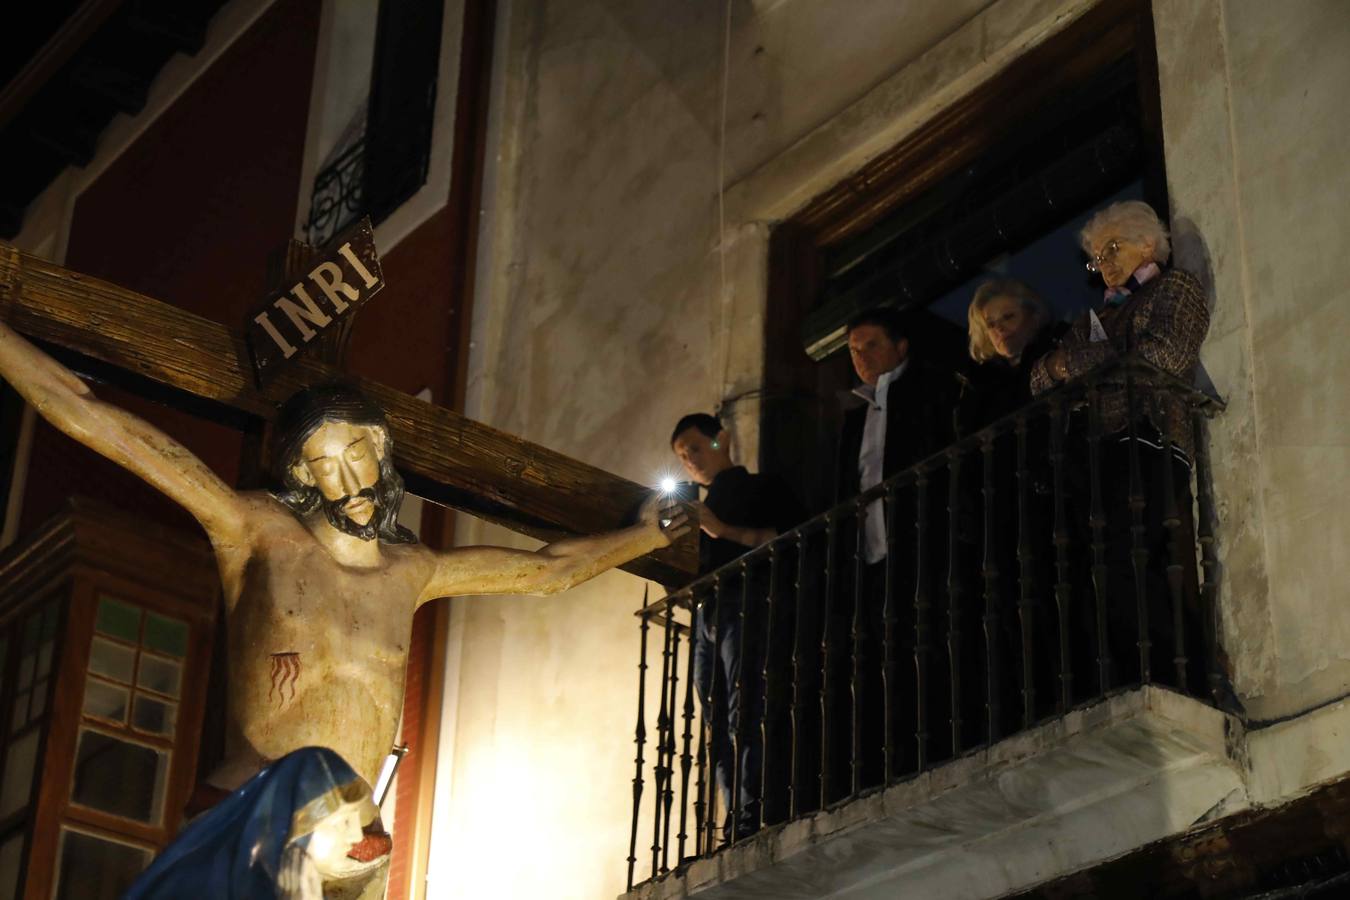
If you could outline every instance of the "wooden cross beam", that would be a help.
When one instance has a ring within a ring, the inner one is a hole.
[[[280,403],[301,387],[336,378],[352,379],[385,408],[393,433],[396,463],[412,494],[547,541],[570,535],[597,533],[627,525],[650,489],[372,381],[346,376],[318,360],[301,359],[261,390],[255,386],[243,337],[220,325],[170,305],[62,267],[0,242],[0,316],[16,330],[60,351],[76,369],[146,394],[146,385],[164,386],[155,397],[174,406],[198,411],[205,406],[271,421]],[[623,566],[626,571],[669,585],[685,583],[697,569],[696,542],[692,537]]]

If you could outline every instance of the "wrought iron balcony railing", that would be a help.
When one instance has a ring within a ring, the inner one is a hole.
[[[1216,563],[1210,525],[1213,513],[1202,423],[1223,404],[1139,359],[1125,359],[1063,386],[927,459],[639,611],[641,633],[633,806],[628,863],[629,889],[639,877],[639,843],[649,879],[735,843],[757,830],[845,802],[1121,690],[1154,683],[1206,700],[1222,688],[1216,643]],[[865,516],[884,513],[887,552],[882,562],[867,563]],[[647,736],[648,671],[659,672],[654,741]],[[715,662],[719,649],[740,662],[731,668]]]

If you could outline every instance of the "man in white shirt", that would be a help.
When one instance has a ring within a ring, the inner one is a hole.
[[[913,710],[915,558],[915,495],[911,485],[895,492],[895,534],[888,534],[886,502],[879,498],[868,503],[863,515],[861,559],[854,564],[852,530],[844,528],[837,558],[844,561],[847,588],[832,607],[837,618],[847,614],[849,622],[837,620],[831,634],[840,640],[832,659],[832,682],[849,684],[852,674],[853,570],[861,575],[862,616],[858,650],[861,681],[854,693],[859,711],[861,787],[882,781],[883,717],[881,670],[886,659],[883,619],[887,562],[891,558],[894,623],[889,659],[892,664],[891,700],[894,716],[892,776],[905,773],[913,759]],[[838,500],[852,498],[945,448],[952,440],[953,377],[927,368],[912,356],[904,319],[894,309],[878,308],[859,315],[849,324],[847,341],[854,368],[861,383],[852,392],[865,402],[846,412],[840,442]],[[946,579],[945,564],[938,559],[946,530],[930,532],[929,584],[935,586]],[[853,728],[851,701],[847,699],[837,707],[836,727]],[[930,486],[929,505],[935,512],[946,503],[945,492]],[[833,757],[851,760],[852,732]],[[851,773],[836,775],[851,786]],[[939,634],[930,630],[930,650]]]

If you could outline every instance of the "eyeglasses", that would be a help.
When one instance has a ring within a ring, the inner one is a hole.
[[[1104,263],[1114,260],[1118,253],[1120,248],[1119,241],[1114,239],[1107,243],[1100,254],[1094,254],[1085,264],[1086,269],[1090,272],[1096,273],[1100,270],[1100,266]]]

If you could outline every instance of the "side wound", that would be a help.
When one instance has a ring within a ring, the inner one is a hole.
[[[278,708],[283,707],[288,699],[293,701],[295,696],[295,686],[301,671],[301,660],[298,652],[271,653],[271,686],[269,692],[269,703],[275,696]],[[289,687],[289,699],[286,693]]]

